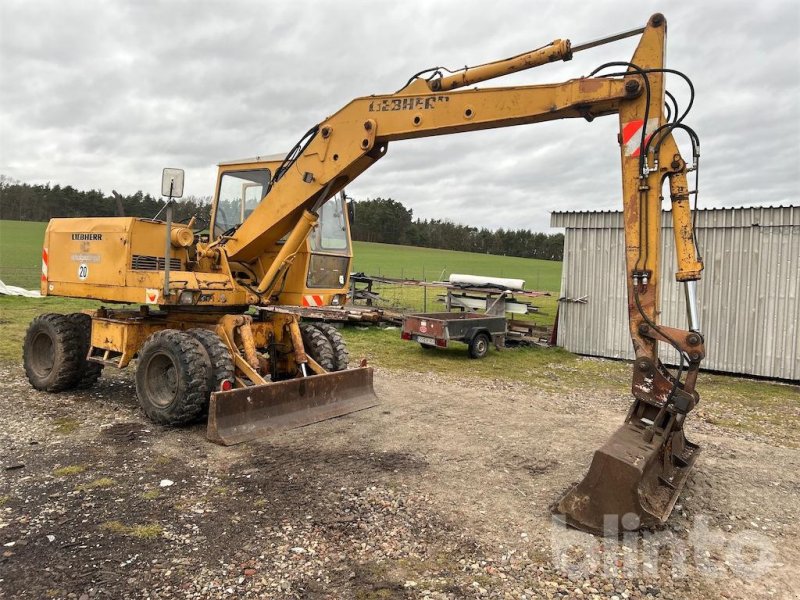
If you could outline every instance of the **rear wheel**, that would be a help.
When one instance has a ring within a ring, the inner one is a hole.
[[[188,333],[172,329],[166,329],[153,334],[147,339],[139,353],[136,375],[136,386],[139,403],[146,415],[154,422],[165,425],[179,425],[188,423],[198,418],[202,413],[208,399],[211,364],[208,354],[201,343]]]
[[[420,347],[425,350],[433,350],[437,348],[435,347],[437,346],[428,344],[422,343],[420,343]]]
[[[488,353],[490,340],[488,335],[485,333],[477,333],[470,342],[468,349],[470,358],[477,359],[483,358]]]
[[[23,348],[23,362],[28,380],[35,389],[50,392],[59,392],[74,388],[78,380],[79,369],[81,362],[81,341],[74,324],[67,316],[53,313],[38,316],[31,323],[26,333]]]
[[[211,364],[211,368],[208,375],[208,383],[209,387],[208,398],[212,392],[221,390],[226,381],[231,384],[234,382],[234,361],[228,347],[214,331],[203,329],[191,329],[186,332],[200,342],[208,355]]]
[[[320,322],[313,325],[322,332],[331,344],[333,355],[333,371],[339,371],[347,369],[349,362],[349,354],[344,340],[338,329],[328,323]]]
[[[335,371],[334,365],[333,348],[330,341],[320,330],[310,323],[300,323],[300,328],[303,342],[306,354],[327,371]]]
[[[91,335],[92,319],[89,315],[82,313],[73,313],[66,316],[73,325],[79,338],[80,363],[78,369],[78,377],[76,385],[77,389],[87,389],[93,386],[99,378],[103,369],[103,365],[99,363],[88,361],[87,358],[91,342]]]

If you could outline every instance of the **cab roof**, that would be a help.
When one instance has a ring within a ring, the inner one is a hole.
[[[281,154],[261,155],[259,156],[219,162],[217,166],[225,166],[261,162],[272,162],[283,161],[286,156],[286,152]]]

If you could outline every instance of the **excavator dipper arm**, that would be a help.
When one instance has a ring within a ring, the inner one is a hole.
[[[558,40],[538,50],[445,75],[438,69],[418,74],[396,93],[357,98],[310,130],[278,170],[263,202],[222,246],[228,260],[253,264],[276,240],[293,231],[289,239],[305,240],[314,212],[328,199],[386,154],[388,142],[578,117],[588,120],[618,113],[626,252],[626,274],[631,335],[636,357],[632,388],[634,400],[625,422],[604,447],[596,452],[588,475],[556,504],[555,513],[569,524],[595,532],[659,524],[667,518],[699,450],[684,438],[683,426],[686,415],[699,400],[694,386],[704,350],[697,317],[694,287],[702,268],[694,243],[686,173],[688,168],[672,136],[680,128],[692,135],[695,169],[697,156],[694,132],[681,123],[683,116],[669,123],[664,115],[666,19],[656,13],[645,27],[574,47],[566,40]],[[621,73],[586,77],[551,85],[458,89],[486,80],[560,60],[569,60],[574,52],[628,36],[642,34],[631,62],[604,64],[625,70]],[[669,183],[678,267],[676,278],[686,283],[690,331],[661,326],[658,319],[662,186]],[[665,343],[677,349],[681,365],[676,377],[658,359],[658,343]],[[269,290],[281,265],[271,267],[258,290]],[[281,252],[290,257],[292,247]]]

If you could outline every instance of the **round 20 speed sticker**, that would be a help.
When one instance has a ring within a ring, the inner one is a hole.
[[[86,280],[88,277],[88,265],[85,263],[81,263],[78,267],[78,278],[81,280]]]

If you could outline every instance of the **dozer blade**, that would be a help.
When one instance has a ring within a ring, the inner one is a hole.
[[[262,437],[278,431],[302,426],[340,416],[377,405],[378,400],[373,387],[373,370],[369,367],[358,368],[255,386],[213,393],[210,401],[207,436],[210,441],[224,445],[231,445]]]
[[[655,434],[651,441],[646,442],[643,437],[644,427],[628,421],[595,453],[589,471],[583,480],[567,492],[553,508],[554,518],[572,527],[597,534],[615,536],[627,531],[658,526],[668,518],[700,450],[698,446],[685,439],[682,429],[669,433],[665,440],[663,432]]]

